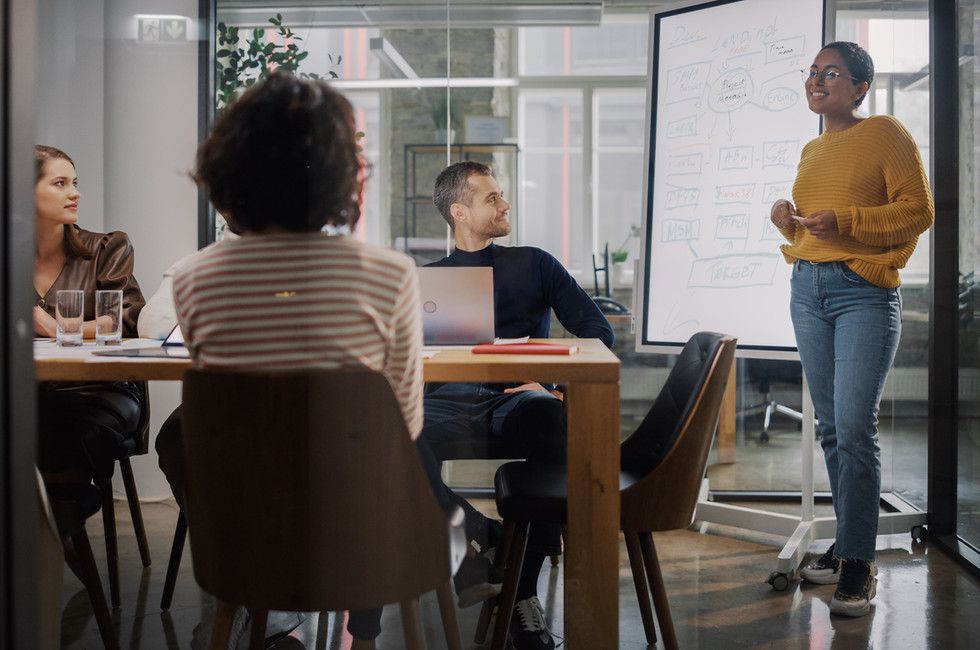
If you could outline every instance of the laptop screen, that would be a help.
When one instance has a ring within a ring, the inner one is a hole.
[[[184,345],[184,340],[180,326],[177,324],[163,342],[163,345],[175,345],[180,346]]]
[[[425,345],[433,346],[444,345],[472,345],[494,341],[494,313],[493,280],[492,267],[423,267],[418,269],[422,310],[422,319]]]

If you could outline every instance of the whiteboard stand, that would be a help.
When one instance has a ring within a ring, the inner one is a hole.
[[[787,588],[812,543],[819,539],[833,539],[836,534],[836,517],[814,517],[814,464],[815,422],[813,407],[805,374],[803,378],[803,422],[811,424],[803,426],[801,465],[801,511],[799,517],[711,501],[708,478],[704,479],[695,514],[695,520],[719,524],[788,537],[778,556],[775,569],[766,580],[776,591],[783,591]],[[895,493],[881,493],[881,502],[889,512],[879,514],[878,535],[892,534],[909,531],[914,539],[922,539],[927,515]]]

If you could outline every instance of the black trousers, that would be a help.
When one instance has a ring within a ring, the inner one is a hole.
[[[98,485],[104,486],[111,480],[119,446],[129,436],[136,435],[144,405],[138,388],[131,382],[104,382],[81,384],[49,382],[40,385],[38,391],[38,465],[42,472],[58,472],[80,469]]]

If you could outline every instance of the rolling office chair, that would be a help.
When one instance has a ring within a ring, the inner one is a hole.
[[[770,441],[770,428],[773,414],[777,413],[788,417],[796,421],[801,428],[804,416],[801,412],[776,402],[771,395],[773,383],[778,382],[802,386],[802,368],[799,361],[770,359],[761,359],[747,358],[746,363],[746,370],[750,383],[757,383],[761,394],[761,402],[752,405],[743,410],[740,415],[744,416],[763,413],[763,426],[758,438],[763,445]]]

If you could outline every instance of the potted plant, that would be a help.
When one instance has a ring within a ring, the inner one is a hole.
[[[215,83],[216,87],[215,104],[216,117],[220,115],[222,110],[240,94],[276,69],[281,69],[303,78],[312,79],[322,79],[319,74],[298,72],[301,61],[306,59],[309,53],[298,46],[304,40],[290,28],[283,25],[282,15],[277,13],[275,17],[269,18],[268,22],[277,30],[277,34],[282,43],[270,42],[267,38],[266,29],[256,28],[243,37],[238,26],[228,26],[220,21],[217,26],[217,50],[215,58]],[[221,214],[215,214],[215,239],[222,239],[227,225]],[[334,57],[328,53],[327,57],[331,67],[327,74],[332,79],[339,78],[333,68],[341,63],[342,56]]]
[[[458,99],[450,93],[448,102],[449,118],[447,122],[447,107],[446,92],[441,89],[433,89],[437,91],[429,93],[428,102],[435,129],[436,144],[445,144],[454,142],[455,136],[455,129],[460,125],[460,112]]]
[[[310,54],[298,46],[303,39],[295,34],[292,29],[283,25],[281,13],[267,20],[275,28],[283,44],[266,40],[266,29],[256,28],[243,40],[238,27],[219,22],[217,26],[216,79],[216,109],[218,113],[243,91],[250,87],[276,69],[281,69],[304,78],[321,79],[320,74],[298,73],[299,65]],[[341,56],[327,55],[331,68],[341,64]],[[332,69],[328,73],[329,78],[338,78],[337,73]]]

